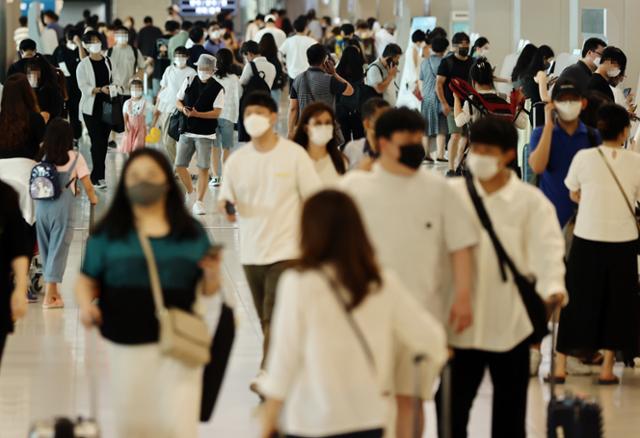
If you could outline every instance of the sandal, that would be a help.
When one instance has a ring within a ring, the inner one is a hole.
[[[548,375],[544,377],[543,380],[546,383],[550,383],[553,379],[553,383],[558,384],[565,384],[566,380],[566,377],[560,376],[552,376]]]
[[[612,379],[606,379],[598,378],[597,384],[599,385],[606,386],[620,385],[620,380],[617,376]]]
[[[43,301],[42,309],[46,310],[56,309],[60,309],[64,308],[64,303],[61,298],[62,297],[57,297],[55,298],[49,302]]]

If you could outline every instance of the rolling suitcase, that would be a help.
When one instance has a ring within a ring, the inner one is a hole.
[[[554,379],[549,379],[550,383],[550,400],[548,405],[547,420],[547,438],[603,438],[603,424],[601,408],[595,401],[590,401],[573,395],[569,393],[562,399],[556,397]],[[555,324],[552,331],[551,354],[551,368],[550,375],[554,376],[555,366],[554,351],[556,331]],[[558,315],[560,311],[555,311],[554,316]],[[557,317],[553,317],[555,322]]]
[[[51,419],[38,421],[33,424],[28,436],[30,438],[100,438],[100,429],[96,420],[98,408],[97,398],[98,382],[96,358],[97,358],[97,341],[98,336],[97,329],[95,328],[89,333],[87,333],[87,342],[88,346],[87,351],[87,360],[89,380],[89,391],[90,399],[89,415],[87,418],[80,416],[74,419],[59,417]],[[94,221],[94,206],[90,206],[89,225],[89,230],[93,229]]]

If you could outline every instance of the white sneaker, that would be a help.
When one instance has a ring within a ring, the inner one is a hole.
[[[212,188],[220,186],[222,177],[212,177],[210,181],[209,182],[209,187],[213,187]]]
[[[201,201],[197,200],[194,204],[192,208],[192,211],[193,215],[205,215],[206,213],[204,205],[205,204]]]
[[[530,349],[530,377],[534,377],[538,376],[539,370],[540,365],[542,360],[542,355],[540,351],[536,349]]]
[[[102,190],[107,188],[106,180],[104,179],[100,179],[97,184],[96,183],[93,188]]]
[[[580,376],[584,376],[593,374],[591,366],[583,364],[578,358],[567,356],[566,371],[568,375]]]

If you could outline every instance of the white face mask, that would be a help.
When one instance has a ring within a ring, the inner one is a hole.
[[[607,73],[608,77],[613,78],[619,76],[621,72],[621,69],[616,67],[608,70]]]
[[[89,44],[85,44],[85,48],[90,52],[88,53],[95,54],[99,53],[102,51],[102,47],[101,43],[93,43]]]
[[[309,126],[308,131],[310,144],[321,146],[326,146],[333,137],[334,129],[333,125],[316,125],[314,126]]]
[[[174,60],[175,65],[179,67],[183,67],[186,66],[187,62],[187,58],[181,57],[176,57]]]
[[[579,101],[566,101],[562,102],[554,102],[554,105],[558,114],[558,116],[562,121],[569,122],[576,120],[579,116],[582,110],[582,103]]]
[[[466,162],[468,168],[473,175],[482,181],[488,180],[494,177],[499,171],[499,158],[497,157],[483,155],[471,152],[468,156]]]
[[[76,44],[70,41],[67,41],[66,46],[69,50],[76,50],[77,46]]]
[[[597,56],[599,57],[594,58],[593,61],[594,64],[597,68],[600,65],[601,61],[601,57]]]
[[[219,30],[215,30],[209,33],[209,37],[212,39],[219,39],[221,37],[220,32]]]
[[[270,123],[269,119],[265,116],[256,114],[251,114],[244,119],[244,126],[248,134],[253,138],[261,137],[270,127]]]
[[[129,39],[127,35],[116,35],[115,39],[118,44],[123,44],[128,43],[128,39]]]
[[[138,89],[131,89],[130,92],[132,97],[137,98],[142,96],[142,91]]]
[[[38,76],[36,75],[30,74],[27,77],[29,83],[32,88],[37,88],[38,86]]]
[[[207,71],[198,71],[197,73],[200,80],[200,81],[205,82],[209,80],[212,76],[212,73]]]

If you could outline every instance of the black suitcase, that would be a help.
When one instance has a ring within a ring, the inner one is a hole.
[[[555,386],[554,379],[549,379],[550,383],[550,399],[547,412],[547,438],[604,438],[602,413],[601,408],[597,402],[578,397],[568,392],[563,399],[557,398],[555,394]],[[554,353],[556,332],[555,323],[559,310],[554,313],[554,326],[552,330],[551,355],[551,367],[550,376],[554,376],[555,366]]]

